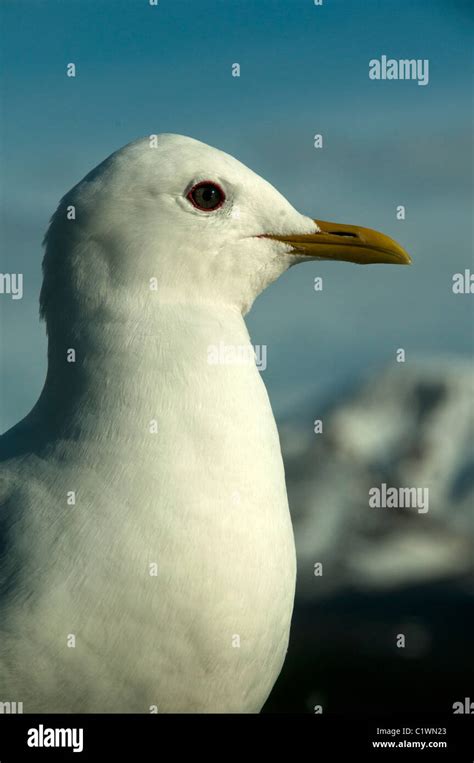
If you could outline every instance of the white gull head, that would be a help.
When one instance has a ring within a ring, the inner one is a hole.
[[[112,319],[146,316],[150,283],[156,283],[160,303],[212,304],[235,308],[245,314],[257,296],[292,264],[307,258],[344,259],[354,262],[408,262],[408,257],[398,245],[386,237],[366,229],[319,222],[301,214],[269,183],[228,154],[188,137],[170,134],[137,140],[113,154],[91,172],[62,199],[46,237],[45,275],[40,308],[50,324],[54,321],[55,305],[59,314],[65,297],[71,316],[76,307],[82,319],[93,318],[96,311],[107,312]]]

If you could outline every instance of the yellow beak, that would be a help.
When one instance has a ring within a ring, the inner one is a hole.
[[[292,253],[311,258],[353,262],[359,264],[384,263],[410,265],[412,261],[408,254],[399,244],[389,237],[379,232],[367,228],[315,220],[316,225],[320,228],[320,232],[290,235],[266,234],[265,237],[291,245],[293,249]]]

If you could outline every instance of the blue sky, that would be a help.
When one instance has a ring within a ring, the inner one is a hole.
[[[0,104],[0,194],[1,272],[24,273],[24,298],[16,301],[0,294],[2,355],[1,428],[5,428],[27,413],[39,394],[45,374],[46,339],[37,308],[41,276],[41,241],[49,219],[61,196],[103,158],[134,138],[152,133],[173,132],[190,135],[233,154],[272,182],[302,212],[316,217],[377,228],[398,239],[414,257],[412,268],[359,267],[343,263],[309,263],[293,269],[261,296],[247,319],[254,343],[268,345],[268,367],[264,375],[277,416],[282,419],[297,407],[312,415],[315,402],[334,388],[345,387],[394,360],[396,347],[405,347],[408,363],[434,353],[447,359],[472,353],[472,296],[451,293],[452,274],[472,266],[471,69],[472,14],[469,2],[324,0],[321,7],[309,0],[160,0],[156,8],[141,0],[3,0],[0,9]],[[383,54],[395,58],[429,59],[430,82],[425,88],[412,81],[370,81],[368,61]],[[324,278],[324,292],[314,293],[312,280],[319,274]],[[313,134],[323,133],[324,149],[313,148]],[[77,78],[65,77],[68,62],[76,63]],[[406,206],[406,220],[395,219],[398,204]],[[241,77],[231,77],[231,64],[241,65]]]

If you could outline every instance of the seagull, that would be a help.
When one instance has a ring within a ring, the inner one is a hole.
[[[407,252],[389,237],[369,229],[314,220],[298,212],[273,186],[228,154],[189,137],[165,133],[136,140],[111,155],[62,198],[46,233],[40,308],[48,334],[48,369],[43,389],[32,411],[1,438],[0,521],[0,702],[21,702],[25,713],[258,713],[280,673],[287,650],[295,591],[296,559],[279,438],[268,396],[254,357],[212,353],[212,348],[252,348],[244,318],[257,296],[291,266],[310,260],[342,260],[353,263],[409,264]]]

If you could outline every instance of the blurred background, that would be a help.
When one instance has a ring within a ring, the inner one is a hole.
[[[300,575],[288,661],[265,709],[269,712],[343,712],[450,711],[453,702],[474,696],[474,560],[473,345],[472,294],[453,294],[453,274],[474,269],[472,257],[472,6],[463,0],[322,0],[185,0],[89,0],[2,0],[0,11],[0,189],[1,273],[24,273],[24,296],[20,301],[0,294],[2,367],[0,396],[2,432],[27,413],[38,397],[46,371],[46,338],[38,317],[42,237],[60,197],[109,154],[131,140],[150,133],[173,132],[191,136],[229,152],[274,184],[302,213],[328,220],[374,227],[399,240],[414,258],[412,268],[357,267],[342,263],[308,263],[290,271],[259,298],[247,320],[253,343],[267,345],[267,368],[263,374],[281,433],[297,546]],[[429,487],[430,511],[368,508],[368,489],[380,485]],[[416,81],[373,81],[368,78],[369,60],[382,57],[429,59],[429,85],[419,86]],[[76,78],[66,77],[66,65],[76,64]],[[323,135],[323,148],[314,148],[314,135]],[[314,291],[314,278],[323,278],[323,291]],[[396,647],[397,634],[405,634],[405,648]],[[314,434],[314,420],[322,420],[323,432]],[[397,349],[405,350],[405,363],[397,363]],[[405,206],[405,220],[396,219],[399,205]],[[233,63],[240,63],[240,77],[232,77]]]

